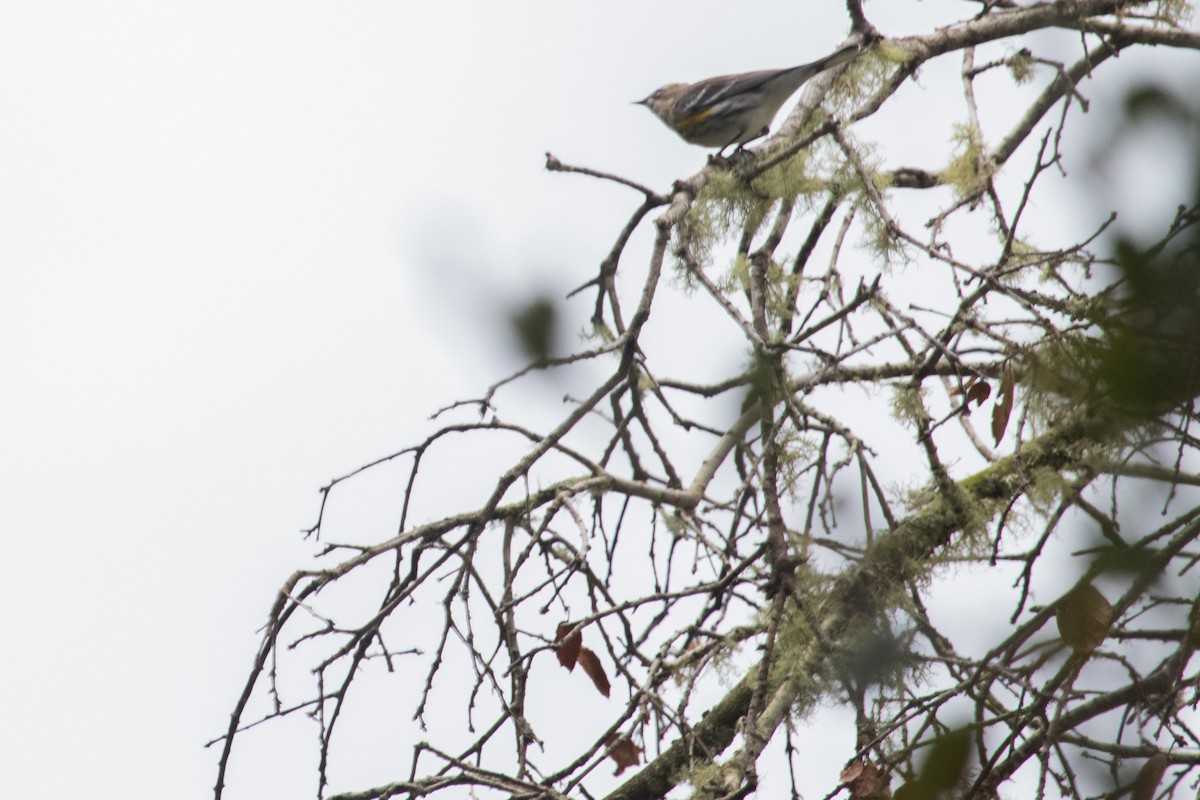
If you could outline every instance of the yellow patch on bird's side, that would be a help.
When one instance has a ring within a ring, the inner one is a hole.
[[[689,115],[677,121],[677,128],[687,135],[692,131],[712,113],[713,109],[710,107]]]

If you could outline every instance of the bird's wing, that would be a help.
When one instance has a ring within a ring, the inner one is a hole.
[[[676,106],[676,115],[685,116],[723,102],[733,102],[753,108],[759,101],[758,96],[762,88],[793,68],[765,70],[733,75],[710,78],[699,82],[693,86],[692,91],[686,92]]]

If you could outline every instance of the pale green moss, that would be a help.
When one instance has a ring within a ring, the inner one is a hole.
[[[607,344],[615,341],[615,336],[610,328],[602,321],[593,321],[590,331],[586,330],[582,331],[581,335],[584,340],[593,340],[597,339]]]
[[[766,310],[770,320],[787,318],[794,310],[789,303],[789,294],[795,286],[799,286],[800,278],[791,274],[787,266],[773,260],[768,265],[767,275],[768,295],[766,301]]]
[[[988,525],[999,509],[995,504],[981,501],[971,489],[968,478],[960,482],[952,482],[944,485],[928,484],[909,493],[906,504],[911,518],[919,521],[920,526],[931,531],[956,531],[957,535],[943,544],[937,556],[931,558],[926,554],[920,554],[903,568],[920,585],[932,578],[933,571],[948,561],[991,555],[991,541]]]
[[[1160,0],[1157,4],[1159,13],[1167,23],[1175,25],[1183,25],[1191,21],[1193,14],[1193,8],[1189,0]]]
[[[898,66],[903,66],[909,63],[914,57],[914,53],[891,40],[884,39],[876,43],[872,54],[881,61]]]
[[[1025,488],[1025,493],[1028,499],[1038,511],[1044,514],[1050,513],[1070,487],[1070,482],[1058,471],[1044,467],[1036,469],[1029,473],[1030,482]]]
[[[1029,52],[1024,50],[1010,56],[1007,62],[1008,69],[1014,80],[1018,84],[1024,84],[1029,82],[1033,76],[1033,62]]]
[[[658,516],[669,533],[674,537],[679,537],[685,535],[688,531],[688,525],[678,512],[671,513]]]
[[[812,462],[818,452],[818,445],[814,437],[806,436],[789,426],[776,437],[778,454],[780,484],[783,493],[796,502],[801,502],[807,495],[808,483],[800,485],[803,470]]]
[[[908,244],[896,235],[886,219],[881,216],[873,203],[864,199],[858,206],[858,219],[863,228],[863,233],[859,245],[887,269],[908,264],[912,259]]]
[[[1036,422],[1051,422],[1073,406],[1085,403],[1095,389],[1091,375],[1094,370],[1089,338],[1082,335],[1061,335],[1023,352],[1020,380],[1024,389],[1023,396],[1029,417]]]
[[[960,197],[966,197],[978,193],[995,171],[996,165],[988,156],[980,133],[976,128],[963,124],[956,124],[951,137],[956,154],[939,176],[942,182],[952,185]]]
[[[738,254],[735,259],[724,281],[718,285],[726,293],[736,290],[748,293],[750,285],[750,262],[743,254]]]
[[[1065,299],[1064,305],[1064,309],[1071,319],[1076,321],[1091,318],[1095,308],[1094,300],[1090,297],[1075,296],[1071,296]]]
[[[711,266],[711,256],[714,246],[722,240],[727,229],[727,224],[723,217],[723,210],[718,203],[697,201],[692,204],[688,212],[676,227],[676,248],[686,251],[687,255],[702,269]],[[688,286],[693,288],[693,282],[686,274],[686,270],[680,269]]]
[[[852,61],[834,83],[823,104],[839,117],[843,118],[859,106],[863,101],[882,89],[891,76],[898,61],[881,54],[882,44],[870,52]],[[911,54],[898,48],[892,48],[892,54],[898,56],[900,61],[905,62],[911,58]]]
[[[694,795],[701,797],[708,796],[722,796],[728,793],[723,787],[725,771],[721,765],[698,758],[693,764],[692,768],[685,773],[685,780],[694,788]]]
[[[891,404],[893,417],[899,421],[914,423],[918,420],[927,416],[924,401],[923,389],[907,383],[897,385],[894,389]]]
[[[767,198],[795,198],[801,196],[809,196],[827,191],[828,183],[813,168],[813,161],[810,157],[810,150],[805,149],[767,170],[752,181],[753,190]]]
[[[749,385],[747,402],[752,400],[756,402],[764,400],[770,405],[777,403],[783,396],[787,382],[781,366],[775,360],[765,357],[754,351],[750,356],[750,361],[745,372]]]
[[[1019,239],[1014,238],[1010,247],[1008,255],[1004,263],[1005,270],[1004,281],[1010,283],[1021,276],[1024,270],[1020,268],[1044,263],[1045,254],[1031,245]]]

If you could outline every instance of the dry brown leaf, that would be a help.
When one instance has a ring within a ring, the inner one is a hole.
[[[557,656],[559,663],[569,671],[573,671],[582,647],[582,636],[580,632],[568,635],[575,625],[569,621],[558,625],[554,642]]]
[[[593,651],[585,647],[581,647],[578,654],[578,662],[593,682],[598,691],[607,698],[610,693],[610,683],[599,659]]]
[[[992,433],[997,447],[1006,430],[1014,403],[1014,378],[1011,366],[1005,366],[1002,374],[999,392],[992,414]]]
[[[841,775],[842,784],[849,789],[852,798],[877,798],[883,796],[880,791],[883,786],[879,770],[875,765],[858,761],[854,761],[845,768]]]
[[[1133,785],[1131,800],[1152,800],[1165,773],[1167,765],[1167,757],[1161,753],[1156,753],[1149,758],[1138,772]]]
[[[971,401],[975,401],[977,408],[982,407],[983,402],[991,395],[991,387],[989,383],[985,381],[980,381],[969,388],[966,394],[966,401],[968,406]]]
[[[854,797],[863,798],[869,798],[873,800],[892,800],[887,783],[883,778],[877,766],[869,765],[862,776],[850,787]]]
[[[840,775],[840,780],[843,785],[848,784],[861,775],[866,765],[860,760],[854,760],[845,767]]]
[[[1113,609],[1105,597],[1088,582],[1074,588],[1059,600],[1056,609],[1056,621],[1062,640],[1078,653],[1089,653],[1104,641],[1112,621]]]
[[[613,775],[620,775],[627,767],[636,766],[640,760],[640,750],[628,737],[612,734],[605,741],[609,756],[613,759],[616,767]]]

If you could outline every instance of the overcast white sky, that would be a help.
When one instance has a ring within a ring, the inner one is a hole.
[[[46,0],[0,6],[0,515],[5,702],[0,737],[0,794],[38,798],[68,790],[136,798],[209,796],[216,757],[200,745],[223,730],[276,586],[313,551],[298,533],[314,521],[319,485],[415,439],[436,407],[477,391],[513,363],[495,339],[499,300],[519,300],[533,285],[561,292],[588,280],[637,197],[612,187],[543,171],[543,152],[663,187],[703,165],[704,151],[686,146],[631,101],[667,81],[810,60],[836,47],[848,28],[835,2],[606,2],[221,2]],[[242,774],[228,796],[284,796],[265,787],[312,787],[311,761],[292,776]],[[904,19],[875,18],[888,35],[928,30],[937,12],[962,11],[962,4],[903,3]],[[918,158],[923,132],[900,132],[895,162]]]

